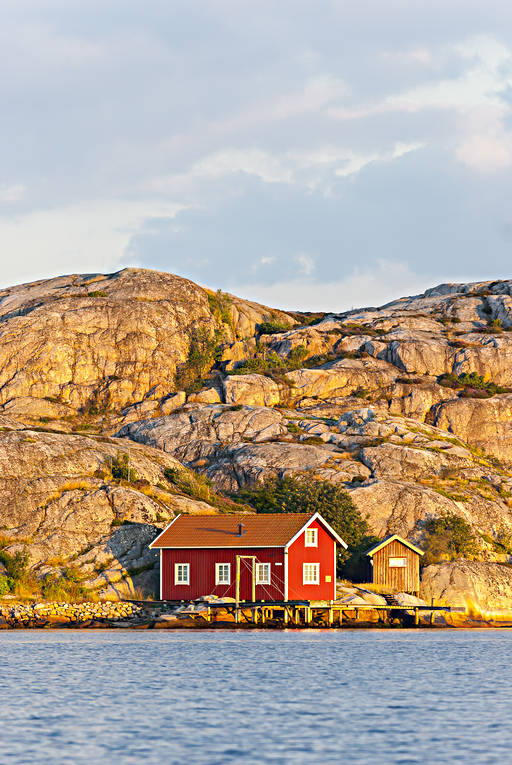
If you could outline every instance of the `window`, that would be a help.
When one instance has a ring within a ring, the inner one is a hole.
[[[271,583],[271,563],[256,563],[256,584],[263,584],[263,585]]]
[[[319,575],[320,563],[303,563],[303,584],[319,584]]]
[[[219,585],[223,584],[228,586],[231,582],[230,572],[231,568],[231,563],[215,563],[215,584]]]
[[[315,528],[308,528],[305,532],[305,547],[317,547],[318,543],[318,530]]]
[[[389,559],[389,567],[398,568],[405,568],[407,565],[407,558],[391,557]]]
[[[189,585],[190,581],[190,563],[175,563],[175,585]]]

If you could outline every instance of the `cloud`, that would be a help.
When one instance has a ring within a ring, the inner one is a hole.
[[[239,285],[236,293],[247,299],[288,310],[330,311],[339,312],[365,306],[378,306],[401,296],[421,293],[433,284],[447,279],[443,278],[420,277],[413,273],[406,263],[379,260],[374,267],[356,268],[346,278],[326,283],[312,283],[308,280],[292,279],[270,285],[248,283]]]
[[[21,184],[16,184],[8,186],[0,186],[0,203],[3,202],[9,203],[18,202],[23,196],[26,190],[25,186]]]
[[[174,216],[179,208],[157,202],[148,203],[100,200],[94,204],[69,206],[47,210],[41,210],[7,218],[0,218],[0,240],[2,244],[2,261],[1,286],[63,274],[78,272],[111,271],[127,260],[125,251],[131,238],[144,221],[148,221],[152,215]]]

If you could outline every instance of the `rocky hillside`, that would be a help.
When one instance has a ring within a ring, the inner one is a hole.
[[[378,536],[395,532],[422,543],[425,521],[448,512],[464,517],[478,537],[481,561],[506,561],[512,546],[512,281],[440,286],[415,297],[403,298],[381,307],[336,314],[286,313],[205,289],[174,275],[129,268],[116,274],[61,277],[0,291],[0,460],[4,465],[0,484],[4,497],[0,519],[11,550],[26,543],[33,564],[42,575],[46,566],[63,567],[72,559],[93,587],[135,571],[143,587],[153,562],[146,549],[147,540],[177,511],[198,512],[229,511],[230,503],[209,493],[201,476],[211,479],[217,492],[230,493],[273,474],[308,473],[346,487]],[[128,480],[111,473],[126,451],[133,474]]]
[[[171,456],[158,450],[109,438],[39,432],[28,429],[11,429],[11,422],[0,431],[0,459],[1,549],[10,555],[25,549],[29,556],[29,565],[40,581],[73,567],[83,580],[84,586],[107,594],[113,592],[127,593],[138,587],[147,592],[153,592],[157,586],[156,554],[148,549],[149,542],[178,513],[214,513],[229,506]]]

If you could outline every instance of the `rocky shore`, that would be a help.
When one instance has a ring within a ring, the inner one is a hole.
[[[235,622],[232,599],[228,599],[225,609],[214,596],[207,596],[191,602],[179,604],[151,603],[140,604],[124,601],[116,602],[40,603],[0,605],[0,630],[15,629],[67,628],[188,629],[215,628],[226,629],[257,628],[278,629],[298,627],[291,622],[285,625],[282,618],[267,617],[265,624],[253,622],[250,608],[241,607],[239,623]],[[385,606],[387,601],[381,596],[358,586],[343,587],[335,604],[346,606],[343,611],[343,628],[389,628],[412,627],[414,623],[414,606],[427,606],[423,600],[404,593],[395,594],[395,605],[404,606],[402,611],[386,612],[370,606]],[[431,611],[420,611],[418,627],[431,628],[448,627],[457,628],[512,627],[512,612],[502,610],[491,612],[482,612],[474,608],[467,608],[465,612],[438,612],[431,619]],[[324,629],[329,625],[317,617],[307,627]]]

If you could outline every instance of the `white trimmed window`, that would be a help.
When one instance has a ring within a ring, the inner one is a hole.
[[[303,584],[319,584],[319,579],[320,563],[303,563]]]
[[[396,568],[405,568],[407,565],[407,560],[406,558],[396,557],[390,557],[389,560],[389,567]]]
[[[231,563],[215,563],[215,585],[229,585],[231,582]]]
[[[305,532],[305,547],[318,547],[318,530],[315,528],[308,528]]]
[[[175,585],[190,585],[190,563],[175,563],[175,578],[174,576]]]
[[[271,581],[271,563],[256,563],[256,585],[270,585]]]

